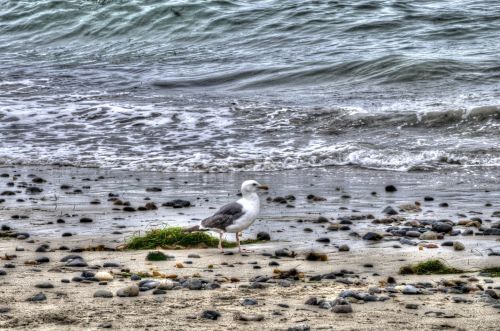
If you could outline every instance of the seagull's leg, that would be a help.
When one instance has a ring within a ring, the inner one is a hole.
[[[223,233],[221,231],[219,234],[220,240],[219,238],[219,243],[218,247],[219,249],[222,253],[224,252],[222,246]]]
[[[241,253],[242,252],[240,244],[239,233],[237,232],[235,234],[237,243],[238,251]]]

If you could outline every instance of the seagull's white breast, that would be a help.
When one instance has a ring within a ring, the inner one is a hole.
[[[236,233],[241,231],[247,228],[254,222],[258,215],[260,210],[260,203],[258,195],[255,192],[247,197],[244,197],[236,201],[243,206],[244,213],[241,217],[234,221],[234,223],[226,228],[226,232]]]

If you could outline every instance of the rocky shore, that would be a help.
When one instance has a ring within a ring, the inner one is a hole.
[[[295,173],[287,177],[265,174],[258,180],[271,184],[270,194],[263,197],[263,216],[245,236],[263,239],[258,244],[246,245],[247,252],[240,254],[229,248],[224,255],[213,249],[157,249],[162,255],[161,261],[152,261],[151,250],[124,250],[123,246],[130,236],[146,229],[168,225],[193,225],[222,203],[235,197],[239,177],[230,175],[162,175],[67,168],[0,168],[0,329],[75,330],[89,329],[200,330],[227,329],[256,330],[412,330],[416,329],[497,330],[500,311],[500,257],[500,221],[499,192],[493,183],[483,182],[479,188],[466,184],[420,182],[418,175],[407,182],[384,174],[376,180],[352,175],[343,179],[318,172],[301,181]],[[423,274],[409,270],[408,266],[430,259],[442,261],[453,273]]]

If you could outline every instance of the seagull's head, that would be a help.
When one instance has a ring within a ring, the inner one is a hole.
[[[268,186],[259,184],[257,181],[253,180],[247,180],[242,183],[241,190],[242,195],[250,194],[258,191],[259,189],[264,190],[268,190]]]

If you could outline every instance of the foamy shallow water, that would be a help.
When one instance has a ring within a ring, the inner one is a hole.
[[[8,224],[19,231],[26,230],[35,237],[58,238],[64,232],[70,232],[86,238],[93,238],[97,242],[109,242],[122,243],[130,236],[151,228],[176,225],[187,226],[198,224],[199,220],[210,215],[223,204],[236,200],[240,182],[251,177],[271,186],[270,192],[262,197],[261,217],[243,234],[247,238],[254,238],[259,231],[269,232],[274,240],[297,249],[330,249],[335,245],[346,243],[353,247],[368,245],[365,241],[348,236],[351,231],[327,232],[322,225],[310,223],[320,215],[333,219],[344,216],[372,214],[376,217],[383,217],[382,210],[389,205],[395,207],[401,204],[421,200],[424,210],[417,214],[401,214],[410,219],[450,219],[454,221],[480,216],[486,224],[499,220],[490,216],[499,209],[500,193],[496,175],[486,170],[480,175],[474,172],[468,173],[447,172],[435,177],[425,173],[382,172],[359,169],[340,168],[286,171],[282,172],[224,173],[214,174],[198,173],[192,174],[116,171],[88,169],[49,167],[19,167],[14,171],[22,176],[16,182],[30,181],[29,174],[35,174],[46,179],[47,183],[38,186],[45,188],[43,194],[26,196],[21,193],[13,197],[8,197],[2,205],[2,224]],[[107,201],[109,193],[116,193],[136,207],[146,203],[145,197],[149,197],[159,206],[164,202],[177,198],[190,200],[195,207],[180,209],[161,207],[155,211],[129,213],[121,211],[113,211],[113,204]],[[498,247],[494,236],[474,237],[457,236],[445,239],[464,241],[480,253],[485,255],[488,249]],[[368,231],[384,232],[387,225],[373,225],[370,220],[355,220],[351,228],[361,235]],[[288,208],[281,204],[266,201],[267,197],[285,196],[289,194],[296,195],[295,208]],[[58,187],[63,184],[73,185],[73,189],[85,187],[82,194],[67,194]],[[312,203],[306,200],[309,193],[324,197],[327,201]],[[332,244],[325,246],[315,241],[319,237],[331,238]],[[386,193],[383,188],[388,184],[395,184],[398,192]],[[95,222],[88,224],[78,223],[81,217],[91,217]],[[146,192],[146,187],[160,187],[162,192]],[[11,215],[28,215],[29,219],[10,219]],[[0,173],[14,173],[13,168],[1,168]],[[423,196],[433,196],[435,201],[423,202]],[[395,242],[388,241],[375,246],[392,246]],[[100,199],[101,205],[90,205],[92,199]],[[54,223],[57,218],[65,218],[66,224]],[[439,207],[440,202],[448,202],[449,208]],[[0,178],[3,187],[9,179]],[[16,202],[16,198],[25,198],[25,202]],[[312,228],[312,232],[303,232],[306,227]],[[114,230],[122,233],[113,235]],[[346,193],[350,198],[342,198]]]

